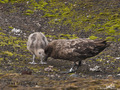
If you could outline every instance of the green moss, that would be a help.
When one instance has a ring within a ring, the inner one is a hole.
[[[93,40],[97,39],[99,37],[93,36],[89,36],[90,39]]]
[[[95,24],[91,24],[91,27],[94,28],[95,28],[96,25]]]
[[[99,31],[104,31],[104,28],[100,28],[100,29],[97,30]]]
[[[13,29],[13,27],[11,26],[7,27],[10,29]]]
[[[104,60],[102,59],[96,59],[96,61],[102,62]]]
[[[116,24],[112,26],[114,30],[115,29],[119,29],[120,28],[120,24]]]
[[[120,38],[117,40],[120,41]]]
[[[28,16],[32,14],[30,13],[25,13],[25,15],[29,15]]]
[[[99,15],[109,16],[110,14],[110,12],[100,12]]]
[[[99,11],[96,7],[95,9],[95,7],[101,5],[100,2],[96,4],[95,2],[88,2],[90,1],[83,2],[78,0],[76,1],[71,2],[67,2],[67,6],[66,3],[64,1],[50,0],[49,1],[41,0],[37,3],[36,4],[35,0],[30,0],[28,4],[29,10],[28,8],[25,12],[25,15],[30,15],[34,13],[34,11],[41,10],[43,14],[43,17],[41,18],[49,18],[49,20],[48,22],[52,29],[53,28],[57,25],[64,26],[70,25],[69,26],[69,30],[73,30],[74,31],[79,29],[79,32],[84,29],[84,30],[88,31],[91,30],[97,34],[97,33],[101,33],[97,31],[103,31],[105,35],[109,35],[111,36],[118,35],[115,29],[120,29],[120,22],[119,18],[120,16],[118,11],[120,10],[120,9],[114,11],[114,8],[110,9],[106,9],[105,7],[103,11],[102,7]],[[82,8],[85,7],[85,10],[77,9],[78,8]],[[10,2],[15,2],[15,0],[10,0]],[[20,0],[16,2],[20,2],[24,0]],[[70,38],[72,38],[68,36],[65,36],[65,37]],[[88,10],[89,8],[90,12],[86,10]],[[95,12],[99,12],[100,13],[95,13]],[[89,12],[89,14],[85,14]],[[27,0],[25,0],[26,3]],[[80,6],[80,7],[77,6],[81,5]],[[60,37],[63,38],[65,38],[64,37]],[[72,37],[75,38],[77,37]],[[1,0],[3,1],[5,0]],[[55,38],[57,38],[56,36]],[[94,8],[94,11],[93,9]],[[112,12],[113,11],[115,12]]]
[[[0,46],[5,46],[9,44],[5,42],[0,42]]]
[[[59,34],[58,36],[52,35],[47,35],[45,36],[50,38],[57,39],[74,39],[79,38],[75,35],[77,34],[71,34],[73,35],[67,34]]]
[[[113,15],[112,14],[111,19],[115,19],[120,17],[120,15],[117,13]]]
[[[1,39],[3,35],[7,35],[5,33],[1,32],[0,33],[1,36],[2,34]]]
[[[7,3],[10,1],[8,0],[0,0],[0,3],[4,3],[2,4]]]
[[[109,33],[114,34],[115,32],[115,30],[109,30]]]
[[[67,34],[59,34],[58,38],[61,39],[74,39],[78,38],[74,33],[73,35]]]
[[[0,29],[1,30],[2,30],[1,26]]]
[[[117,70],[120,71],[120,67],[118,67]]]
[[[25,11],[25,15],[30,15],[34,13],[34,11],[29,9]]]
[[[4,51],[3,54],[10,56],[13,56],[13,53],[8,51]]]
[[[43,16],[46,17],[56,17],[56,15],[48,13],[47,13]]]
[[[33,10],[26,10],[26,13],[33,13]]]
[[[46,35],[46,37],[51,37],[49,38],[53,37],[56,38],[56,36],[54,35]]]
[[[115,41],[115,38],[110,36],[109,36],[105,38],[107,39],[105,40],[114,41]]]

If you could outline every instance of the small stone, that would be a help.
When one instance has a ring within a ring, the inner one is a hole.
[[[120,76],[120,74],[117,74],[117,76]]]
[[[49,66],[43,70],[46,70],[44,71],[52,72],[53,70],[53,66]]]
[[[95,66],[94,68],[90,68],[90,71],[94,71],[99,72],[97,71],[102,71],[100,67],[101,66]]]
[[[120,57],[116,57],[115,59],[120,59]]]

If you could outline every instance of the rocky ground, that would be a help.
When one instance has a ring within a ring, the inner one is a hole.
[[[119,26],[115,27],[116,32],[114,35],[109,33],[109,35],[104,34],[104,32],[98,33],[97,34],[95,30],[94,32],[91,28],[87,31],[84,30],[83,27],[77,27],[75,31],[71,29],[72,24],[67,24],[63,25],[61,21],[59,25],[57,19],[55,19],[56,24],[50,22],[54,18],[52,17],[47,15],[49,14],[44,14],[45,12],[41,10],[34,10],[34,14],[31,10],[27,11],[29,9],[31,9],[28,4],[24,3],[13,3],[15,4],[6,3],[4,4],[0,3],[0,89],[3,90],[8,90],[6,89],[15,90],[26,90],[24,89],[33,90],[101,90],[105,89],[110,90],[115,90],[120,89],[120,56],[119,58],[120,53],[119,46],[120,46],[119,39],[119,34],[117,34],[119,31]],[[37,31],[39,31],[44,33],[48,39],[50,41],[54,39],[64,38],[65,39],[76,38],[80,37],[85,38],[87,38],[92,35],[95,35],[99,37],[104,39],[109,36],[114,36],[117,41],[113,40],[112,41],[110,37],[111,46],[107,48],[101,53],[98,55],[94,57],[83,60],[82,65],[76,73],[64,74],[62,74],[59,72],[69,70],[73,62],[49,58],[48,63],[47,65],[40,65],[39,62],[39,58],[36,58],[36,62],[39,64],[33,65],[29,64],[30,61],[32,61],[32,56],[28,50],[26,48],[26,43],[28,35]],[[111,3],[112,1],[113,0],[108,1],[102,0],[100,1],[105,3],[109,3],[107,6],[103,5],[104,8],[106,8],[115,15],[118,14],[117,19],[119,18],[119,13],[117,13],[118,11],[113,10],[112,12],[111,7],[119,9],[119,0],[115,2]],[[102,16],[99,18],[103,18],[106,17],[106,13],[105,14],[101,5],[92,8],[89,10],[93,10],[97,9],[100,11],[95,11],[96,13],[101,12],[99,15],[105,15],[104,17]],[[77,3],[70,1],[72,0],[65,1],[60,0],[60,2],[65,3],[65,5],[69,5],[69,3],[72,3],[75,8],[76,6],[75,10],[81,13],[82,13],[78,7]],[[87,11],[87,3],[85,2],[81,4],[86,6],[82,6],[82,10]],[[88,21],[90,21],[92,17],[89,17],[91,18],[83,21],[86,22],[82,25],[85,26],[89,25]],[[103,24],[102,20],[103,21],[104,20],[96,19],[100,21],[98,21],[96,25],[98,25],[98,22],[101,24],[101,29]],[[97,1],[88,0],[89,4],[94,2],[95,4]],[[62,22],[66,21],[69,19],[65,18]],[[106,22],[104,22],[106,25],[107,19],[104,19]],[[108,20],[109,24],[111,20]],[[119,22],[114,22],[119,24]],[[110,14],[108,13],[107,13],[108,16]],[[92,5],[88,7],[90,8]],[[83,18],[82,15],[81,18]],[[113,30],[112,33],[114,33]],[[115,19],[116,21],[116,16]],[[80,29],[82,30],[77,30]]]

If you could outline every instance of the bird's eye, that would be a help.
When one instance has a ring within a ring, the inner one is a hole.
[[[38,53],[41,54],[41,52]]]

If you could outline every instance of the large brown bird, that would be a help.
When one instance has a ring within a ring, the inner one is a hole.
[[[45,61],[47,61],[47,58],[50,57],[51,57],[55,59],[62,59],[72,61],[74,62],[74,65],[72,67],[69,71],[70,72],[75,72],[81,64],[81,61],[87,58],[92,57],[98,54],[102,51],[107,47],[109,46],[109,42],[108,44],[105,40],[92,40],[85,38],[80,38],[78,39],[74,39],[68,40],[62,39],[58,40],[54,40],[47,45],[45,49],[45,55],[46,53]],[[78,65],[77,63],[78,61]]]

